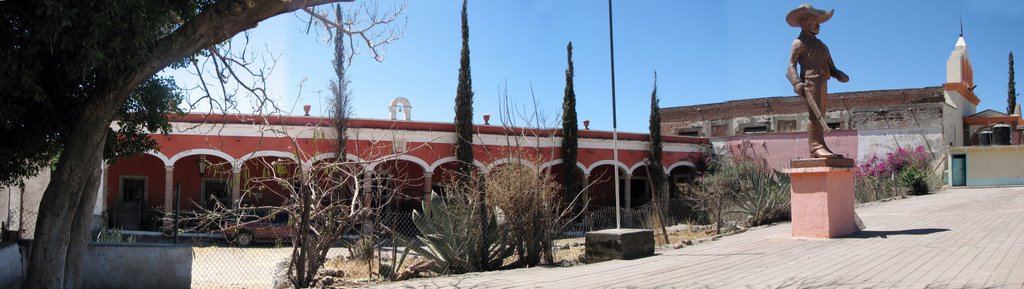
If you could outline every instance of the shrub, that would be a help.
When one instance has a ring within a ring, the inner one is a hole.
[[[372,234],[363,236],[349,247],[349,253],[350,259],[357,260],[368,260],[373,258],[376,245],[376,238]]]
[[[725,160],[712,165],[714,172],[698,178],[700,188],[697,193],[698,202],[713,218],[720,228],[725,225],[726,219],[749,226],[758,226],[788,219],[790,211],[790,184],[788,175],[779,173],[765,166],[750,162],[731,160]]]
[[[535,266],[540,264],[542,260],[548,263],[553,263],[552,245],[554,232],[560,224],[558,212],[561,207],[560,201],[560,186],[553,180],[553,175],[546,171],[536,171],[526,166],[518,164],[507,164],[494,169],[486,177],[487,203],[500,210],[502,219],[506,230],[510,231],[510,241],[516,249],[518,262],[525,266]]]
[[[898,177],[899,183],[903,186],[910,189],[911,194],[916,195],[922,195],[928,193],[929,187],[927,174],[923,172],[919,169],[914,167],[910,167],[899,172]]]
[[[930,188],[929,181],[936,178],[932,175],[929,166],[930,155],[923,145],[912,149],[899,148],[887,153],[883,156],[875,155],[858,164],[856,172],[856,180],[855,189],[857,202],[867,202],[896,197],[902,197],[908,191],[915,195],[926,194]]]
[[[422,235],[417,237],[426,248],[412,245],[410,241],[405,241],[408,248],[430,261],[427,270],[439,274],[456,274],[479,271],[491,268],[498,268],[506,258],[513,255],[515,247],[507,244],[509,232],[500,224],[494,214],[488,214],[486,233],[481,234],[476,212],[474,212],[476,205],[474,198],[461,194],[450,194],[444,198],[432,192],[429,206],[430,216],[425,216],[417,211],[413,212],[413,222]],[[486,251],[481,252],[478,245],[481,240],[486,244]],[[479,264],[480,256],[485,256],[486,264]],[[396,234],[397,238],[403,238]]]
[[[136,239],[134,235],[125,234],[119,229],[109,229],[104,225],[99,231],[96,238],[96,242],[101,243],[135,243]]]

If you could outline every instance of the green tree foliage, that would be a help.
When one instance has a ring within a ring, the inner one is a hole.
[[[474,159],[472,147],[473,119],[473,96],[470,63],[470,53],[468,41],[469,35],[467,8],[467,1],[463,0],[461,17],[462,41],[461,55],[456,98],[455,103],[455,124],[457,137],[456,150],[456,157],[459,162],[460,174],[464,176],[469,175],[473,168]]]
[[[1016,100],[1017,94],[1015,91],[1015,83],[1014,68],[1013,55],[1011,51],[1009,54],[1008,67],[1009,65],[1008,80],[1008,87],[1007,110],[1007,114],[1013,114],[1016,106]]]
[[[194,16],[197,3],[133,1],[122,3],[114,1],[83,2],[71,1],[9,1],[0,3],[0,60],[5,65],[0,65],[0,134],[5,135],[0,141],[0,184],[9,185],[36,174],[39,169],[53,165],[59,155],[86,103],[101,85],[111,81],[115,74],[140,61],[145,55],[135,51],[144,51],[154,44],[154,39],[176,25],[172,15]],[[104,157],[110,159],[121,155],[141,153],[157,147],[146,134],[150,132],[169,132],[166,115],[181,112],[177,107],[183,96],[172,79],[150,75],[148,80],[131,89],[126,102],[117,109],[115,117],[118,127],[116,131],[108,128]]]
[[[570,41],[567,46],[567,55],[568,67],[566,71],[566,82],[563,101],[562,124],[562,128],[561,157],[563,161],[563,173],[564,195],[567,200],[572,200],[578,192],[578,181],[579,177],[576,168],[578,149],[578,124],[576,110],[576,103],[573,82],[574,76],[572,56],[572,44]]]
[[[649,124],[649,134],[650,138],[649,149],[649,156],[647,160],[649,178],[652,184],[652,197],[667,199],[665,181],[665,173],[662,161],[663,144],[661,134],[661,121],[659,101],[657,94],[657,77],[655,72],[654,79],[654,86],[652,90],[651,97]]]
[[[143,133],[167,131],[166,114],[177,112],[180,94],[169,79],[157,77],[157,73],[167,67],[182,67],[197,57],[208,55],[207,50],[270,17],[307,7],[341,0],[248,1],[244,0],[96,1],[42,0],[38,1],[0,1],[0,105],[0,159],[0,182],[9,184],[24,176],[34,175],[40,168],[53,165],[51,180],[42,197],[24,288],[78,288],[79,265],[87,248],[88,230],[99,181],[101,158],[143,151],[154,146]],[[117,132],[109,129],[117,121]]]
[[[469,33],[467,7],[467,0],[463,0],[461,19],[462,43],[459,74],[455,104],[455,126],[457,139],[456,148],[456,157],[459,163],[459,186],[466,186],[473,185],[468,179],[475,174],[474,169],[474,159],[472,142],[473,132],[473,96],[470,64]],[[491,229],[486,221],[487,217],[486,194],[484,190],[479,190],[476,210],[479,231],[486,235]],[[482,254],[475,260],[477,269],[487,270],[489,263],[486,255]],[[479,251],[486,251],[488,244],[482,239],[477,242]]]
[[[334,69],[338,80],[332,80],[330,87],[333,94],[334,100],[333,106],[337,145],[335,155],[338,161],[344,161],[346,157],[347,135],[348,122],[350,115],[350,92],[348,89],[349,80],[346,74],[346,70],[345,62],[346,54],[344,44],[344,31],[338,27],[334,36]],[[340,5],[336,5],[336,23],[342,23],[341,9]]]

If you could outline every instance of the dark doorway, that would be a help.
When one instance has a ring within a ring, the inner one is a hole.
[[[115,204],[112,216],[113,220],[112,224],[115,228],[127,230],[138,230],[141,226],[144,209],[147,184],[146,178],[142,177],[122,177],[120,185],[120,194],[119,201]]]
[[[223,179],[203,179],[202,190],[203,203],[206,209],[213,210],[219,207],[231,208],[230,204],[231,200],[228,191],[229,188],[227,180]]]

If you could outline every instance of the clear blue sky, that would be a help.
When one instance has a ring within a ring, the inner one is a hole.
[[[616,1],[614,8],[616,79],[620,131],[646,132],[653,72],[658,71],[658,92],[664,107],[793,94],[784,74],[791,42],[800,31],[785,24],[784,15],[804,1]],[[1024,1],[939,1],[811,1],[817,9],[836,9],[835,16],[822,26],[820,37],[829,46],[837,66],[852,77],[849,83],[832,82],[829,88],[833,92],[938,86],[945,82],[945,64],[960,32],[959,19],[963,17],[965,37],[975,73],[976,92],[982,100],[978,111],[989,108],[1004,112],[1007,87],[1007,52],[1017,52],[1018,76],[1024,72]],[[506,84],[511,100],[521,105],[531,104],[530,86],[551,123],[557,123],[563,94],[567,42],[573,41],[578,117],[591,120],[591,129],[611,130],[610,81],[607,2],[530,0],[514,1],[474,0],[469,3],[470,42],[474,99],[474,122],[482,123],[482,114],[489,113],[497,119],[499,94]],[[363,54],[349,67],[355,117],[387,119],[387,102],[396,97],[408,97],[413,104],[413,120],[452,122],[460,48],[460,0],[408,1],[406,36],[388,47],[382,64]],[[279,57],[269,88],[285,109],[300,115],[304,102],[313,105],[313,114],[326,113],[327,81],[334,78],[332,47],[314,35],[301,33],[305,25],[299,14],[275,17],[251,31],[253,46]],[[194,80],[173,72],[182,86],[195,85]],[[305,88],[299,97],[297,87],[304,78]]]

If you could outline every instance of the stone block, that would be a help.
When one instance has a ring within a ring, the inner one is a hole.
[[[606,230],[587,232],[585,236],[585,249],[587,262],[598,262],[616,259],[628,260],[650,256],[654,254],[654,247],[655,243],[653,231],[644,229],[610,229]]]
[[[855,220],[854,205],[855,200],[853,187],[854,183],[853,168],[819,167],[785,169],[784,172],[790,174],[791,186],[791,200],[792,236],[799,238],[834,238],[849,235],[859,230]]]

